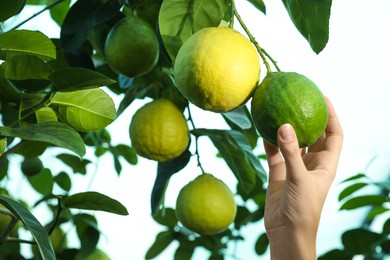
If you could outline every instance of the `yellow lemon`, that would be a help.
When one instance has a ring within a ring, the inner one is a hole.
[[[129,131],[132,145],[139,155],[146,158],[162,162],[178,157],[187,149],[189,142],[189,130],[186,120],[181,112],[174,103],[166,99],[157,99],[141,107],[134,115],[131,121]]]
[[[246,103],[251,96],[258,83],[260,72],[260,64],[258,55],[255,48],[249,40],[241,34],[235,30],[227,27],[208,27],[200,30],[188,38],[179,50],[174,65],[174,75],[178,89],[190,102],[203,109],[215,112],[226,112],[237,108]]]
[[[181,190],[179,193],[176,204],[176,214],[179,221],[187,228],[202,235],[212,235],[222,232],[227,229],[234,220],[236,215],[237,208],[233,193],[231,191],[226,184],[212,175],[211,174],[203,173],[185,186]]]

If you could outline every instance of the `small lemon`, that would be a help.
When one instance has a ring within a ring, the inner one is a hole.
[[[174,103],[167,99],[157,99],[141,107],[134,115],[131,121],[129,131],[132,145],[139,155],[146,158],[162,162],[175,158],[182,154],[187,149],[189,142],[189,130],[186,120],[181,112]]]
[[[203,173],[185,186],[184,186],[179,193],[176,204],[176,214],[179,221],[187,228],[202,235],[210,235],[217,234],[226,230],[235,219],[237,208],[233,193],[231,191],[226,184],[212,175],[211,174]]]
[[[179,50],[174,65],[174,75],[178,89],[190,102],[203,109],[215,112],[225,112],[236,109],[245,103],[251,96],[258,82],[260,73],[260,64],[258,55],[254,47],[250,41],[236,30],[226,27],[208,27],[200,30],[188,38]]]
[[[325,99],[319,88],[309,79],[303,75],[293,72],[275,72],[266,76],[254,93],[251,104],[251,114],[256,127],[263,138],[268,142],[277,146],[277,131],[280,126],[286,123],[291,124],[295,130],[300,147],[305,147],[314,143],[324,131],[328,120],[328,112]]]

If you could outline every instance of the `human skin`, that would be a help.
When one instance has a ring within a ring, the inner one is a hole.
[[[271,260],[309,260],[316,259],[316,238],[322,210],[329,189],[335,177],[343,140],[343,131],[330,100],[326,98],[329,114],[328,124],[323,134],[316,143],[306,149],[300,149],[293,127],[288,124],[282,125],[278,130],[278,148],[264,141],[264,146],[269,167],[269,179],[266,197],[265,212],[264,218],[266,231],[270,244]]]

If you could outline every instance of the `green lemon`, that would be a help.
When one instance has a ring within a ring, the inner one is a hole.
[[[306,147],[316,142],[316,141],[324,131],[328,120],[328,111],[325,99],[319,88],[309,79],[303,75],[292,72],[275,72],[268,74],[254,92],[251,104],[251,113],[256,127],[263,139],[272,144],[277,146],[277,131],[280,126],[286,123],[291,124],[295,130],[300,147]]]
[[[30,158],[25,158],[21,165],[21,169],[24,175],[25,175],[28,177],[30,177],[38,174],[42,171],[43,167],[43,164],[41,160],[37,157],[34,157]]]
[[[114,72],[131,77],[139,76],[147,73],[151,71],[157,63],[159,55],[159,45],[157,37],[151,26],[145,21],[140,18],[133,16],[128,16],[117,22],[112,28],[108,34],[105,44],[105,54],[107,62],[110,67]]]
[[[210,174],[203,173],[182,188],[178,196],[176,203],[176,214],[179,221],[187,228],[202,235],[211,235],[220,233],[227,229],[234,220],[236,215],[237,208],[234,195],[225,183]]]

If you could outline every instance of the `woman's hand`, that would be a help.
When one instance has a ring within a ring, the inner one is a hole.
[[[323,135],[318,139],[316,143],[306,149],[300,149],[294,130],[291,125],[287,124],[281,126],[278,131],[278,148],[264,142],[269,168],[269,182],[267,192],[265,208],[265,226],[271,249],[271,259],[292,259],[303,260],[316,258],[316,237],[322,209],[331,184],[335,176],[342,145],[343,137],[342,129],[332,105],[326,98],[329,114],[328,124]]]

